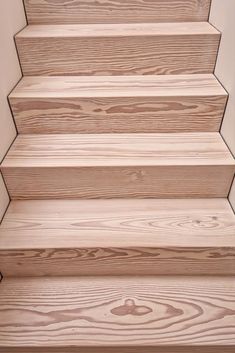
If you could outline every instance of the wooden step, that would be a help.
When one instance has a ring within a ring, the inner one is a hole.
[[[115,75],[164,74],[178,74],[213,73],[221,34],[207,22],[190,22],[188,23],[151,23],[129,24],[94,24],[72,25],[31,25],[27,27],[16,36],[16,42],[24,75],[50,75],[54,76],[69,75]]]
[[[71,1],[65,0],[24,0],[25,4],[28,22],[31,24],[65,24],[88,23],[116,23],[149,22],[206,21],[208,18],[211,0],[146,0],[101,0],[97,1],[91,0],[75,0]]]
[[[212,74],[196,74],[192,75],[115,76],[55,77],[24,77],[9,98],[19,133],[37,133],[41,134],[54,133],[108,133],[113,132],[118,133],[147,132],[186,132],[219,131],[227,100],[227,93]]]
[[[113,275],[209,275],[235,275],[235,215],[226,199],[141,200],[61,200],[31,201],[13,201],[10,206],[0,228],[0,270],[4,276]]]
[[[184,353],[195,352],[194,348],[198,348],[197,352],[208,353],[234,352],[235,346],[235,277],[199,277],[195,276],[131,277],[103,277],[62,277],[40,278],[21,278],[5,279],[0,285],[0,346],[3,352],[10,348],[16,348],[15,352],[34,352],[35,347],[37,353],[48,352],[59,352],[55,349],[68,353],[75,352],[75,348],[82,352],[87,348],[89,352],[103,352],[102,347],[106,348],[105,352],[121,352],[167,352],[173,353],[177,349]]]
[[[219,133],[175,133],[171,134],[94,134],[54,135],[19,135],[2,164],[2,172],[12,199],[34,199],[67,198],[71,199],[82,198],[142,198],[227,197],[235,171],[235,162]]]

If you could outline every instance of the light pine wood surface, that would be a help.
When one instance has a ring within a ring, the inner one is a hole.
[[[105,133],[114,132],[118,133],[133,132],[162,132],[219,131],[227,99],[227,93],[213,75],[202,74],[194,75],[114,76],[109,77],[105,76],[63,77],[24,77],[11,94],[9,98],[19,133],[38,133],[42,134],[53,133]]]
[[[122,0],[100,0],[96,1],[90,0],[75,0],[71,1],[63,0],[24,0],[26,8],[28,20],[30,24],[48,24],[77,23],[113,23],[150,22],[203,21],[207,21],[209,13],[210,0]]]
[[[179,23],[160,23],[120,24],[106,24],[60,25],[30,25],[26,27],[15,36],[19,39],[22,38],[72,38],[83,37],[87,38],[92,37],[100,38],[113,37],[111,38],[126,36],[134,37],[135,36],[162,36],[166,38],[169,36],[186,35],[213,35],[218,37],[220,33],[215,27],[206,22],[181,22]]]
[[[55,25],[32,25],[28,26],[16,36],[16,43],[24,75],[60,75],[111,75],[170,74],[213,73],[221,34],[207,22],[191,22],[189,23],[157,23],[123,24]]]
[[[38,134],[32,135],[19,135],[15,141],[2,164],[2,169],[16,167],[89,167],[150,166],[167,166],[171,165],[180,166],[192,166],[196,165],[211,166],[235,166],[235,162],[230,152],[219,133],[207,132],[209,133],[184,133],[170,134],[166,133],[140,134],[62,134],[42,135]]]
[[[143,353],[143,346],[123,347],[115,347],[107,346],[105,347],[82,347],[82,349],[79,349],[75,347],[66,347],[66,352],[63,347],[51,347],[46,349],[46,353],[79,353],[82,351],[82,353],[120,353],[120,348],[122,353]],[[224,353],[234,353],[234,346],[225,346],[220,345],[219,347],[217,346],[174,346],[169,347],[162,346],[157,348],[157,353],[221,353],[221,351]],[[29,347],[19,348],[13,347],[0,349],[0,353],[45,353],[45,347],[40,348],[36,347],[31,348]],[[148,346],[144,347],[144,353],[156,353],[156,347]]]
[[[219,132],[229,95],[213,75],[221,36],[220,32],[208,22],[211,0],[23,0],[29,25],[15,36],[23,77],[10,95],[9,100],[19,134],[9,150],[0,167],[11,201],[0,228],[0,353],[235,353],[235,215],[227,199],[235,172],[235,161]]]
[[[123,278],[117,277],[93,277],[77,278],[69,277],[5,279],[1,285],[0,302],[1,325],[0,330],[0,347],[17,347],[22,349],[26,347],[35,347],[44,348],[50,351],[50,347],[62,347],[66,350],[70,347],[120,347],[141,347],[148,352],[148,346],[161,351],[161,346],[172,347],[184,347],[185,352],[189,352],[191,347],[200,346],[202,352],[207,352],[206,347],[215,346],[214,352],[222,353],[224,345],[230,347],[235,345],[235,277],[214,277],[180,276],[131,278],[127,276]]]
[[[12,199],[89,198],[113,198],[134,197],[138,198],[199,197],[227,197],[234,174],[235,162],[227,147],[218,133],[183,133],[181,134],[113,134],[49,135],[19,135],[2,164],[1,169]]]
[[[187,275],[191,274],[212,275],[218,274],[231,275],[235,274],[235,216],[227,200],[223,199],[190,200],[85,200],[16,201],[12,202],[0,228],[0,268],[4,276],[99,275]]]
[[[214,96],[221,95],[225,96],[227,93],[213,74],[197,74],[193,75],[166,75],[132,76],[128,77],[124,76],[83,76],[79,77],[75,76],[47,77],[48,76],[24,77],[22,79],[10,95],[9,98],[57,98],[59,96],[63,98],[87,98],[92,97],[103,98],[112,98],[117,96],[123,98],[133,95],[139,97],[161,97],[170,96],[175,97],[184,96],[188,97],[199,96],[206,97],[210,95]]]

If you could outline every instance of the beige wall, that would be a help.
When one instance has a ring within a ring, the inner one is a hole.
[[[16,135],[16,131],[7,100],[7,96],[19,80],[21,76],[21,72],[15,47],[13,36],[26,25],[25,15],[22,0],[0,0],[0,12],[1,16],[0,25],[0,100],[0,161],[1,161],[15,137]],[[0,221],[9,202],[8,194],[1,176],[0,174]]]
[[[235,16],[235,0],[212,0],[211,12],[210,17],[210,22],[218,29],[222,32],[222,37],[215,74],[228,91],[230,96],[222,127],[222,134],[226,142],[234,155],[235,157]],[[230,200],[235,210],[235,183],[230,194]]]

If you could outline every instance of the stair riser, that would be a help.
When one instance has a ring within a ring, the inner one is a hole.
[[[146,35],[127,36],[73,37],[16,37],[16,42],[24,76],[25,75],[126,75],[159,74],[177,74],[212,73],[214,69],[215,65],[220,37],[220,33],[213,34],[193,35]]]
[[[61,249],[16,250],[0,251],[0,270],[4,276],[72,276],[95,275],[234,275],[235,271],[235,248],[182,248],[103,248]]]
[[[204,96],[196,97],[123,97],[107,98],[42,98],[9,98],[19,133],[28,134],[39,133],[43,134],[52,133],[107,133],[111,132],[122,133],[132,133],[175,132],[200,132],[219,131],[227,99],[227,96]]]
[[[234,175],[234,166],[182,166],[165,166],[121,167],[72,167],[24,168],[2,167],[2,171],[10,194],[12,199],[51,199],[102,198],[154,198],[215,197],[227,197]]]
[[[187,0],[186,4],[184,0],[155,0],[148,1],[144,0],[114,0],[98,1],[88,0],[84,1],[78,0],[68,2],[67,0],[33,0],[25,0],[28,21],[32,24],[48,24],[91,23],[111,23],[152,22],[199,21],[207,21],[209,13],[210,0]]]

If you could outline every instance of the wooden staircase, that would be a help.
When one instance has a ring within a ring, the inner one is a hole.
[[[235,172],[235,161],[219,132],[229,96],[213,74],[221,35],[208,21],[211,0],[24,0],[29,25],[16,36],[16,44],[24,76],[10,95],[9,100],[19,134],[0,167],[12,200],[0,228],[0,270],[3,276],[0,286],[0,353],[232,353],[235,349],[235,216],[227,199]]]

